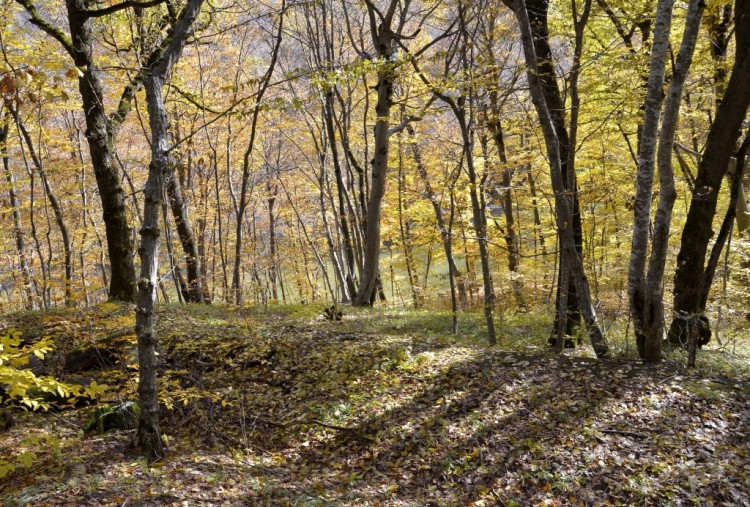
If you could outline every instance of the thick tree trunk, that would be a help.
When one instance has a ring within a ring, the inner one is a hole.
[[[93,60],[93,49],[94,39],[91,26],[91,19],[85,12],[90,3],[85,0],[66,0],[72,45],[72,54],[79,76],[79,86],[86,123],[86,134],[93,168],[101,200],[111,272],[109,294],[110,299],[134,302],[136,290],[136,281],[131,236],[126,207],[126,196],[121,184],[121,179],[114,162],[114,132],[107,126],[110,124],[104,109],[105,100],[101,82],[102,72]]]
[[[406,12],[401,11],[398,26],[395,30],[392,26],[397,7],[402,5],[396,0],[391,0],[384,17],[368,0],[367,7],[373,44],[378,58],[377,84],[375,88],[377,92],[376,121],[374,128],[374,151],[371,163],[370,186],[365,220],[364,253],[360,285],[353,303],[357,306],[372,306],[377,294],[383,299],[382,285],[379,279],[380,233],[381,226],[380,222],[383,199],[385,193],[389,154],[390,134],[390,115],[395,74],[394,60],[397,52],[397,40],[405,22]],[[407,9],[410,4],[406,3],[403,9]],[[380,20],[376,20],[376,11]]]
[[[373,305],[379,270],[380,242],[380,221],[383,199],[385,192],[387,168],[389,153],[389,140],[390,112],[392,104],[393,81],[394,75],[391,62],[385,61],[378,72],[376,116],[376,123],[374,127],[374,152],[372,162],[371,179],[365,224],[364,251],[362,278],[354,303],[358,306],[369,306]],[[387,41],[384,46],[390,48],[390,37],[384,37]]]
[[[538,62],[539,80],[558,141],[561,163],[563,183],[572,203],[573,235],[578,256],[582,258],[582,227],[576,177],[574,172],[569,172],[568,164],[570,147],[569,136],[565,123],[565,106],[556,77],[552,55],[548,22],[549,0],[528,0],[526,3],[528,15],[530,19],[534,48]],[[568,296],[566,334],[572,335],[581,322],[581,318],[574,277],[569,276],[570,284],[565,288],[558,285],[556,299],[558,308],[562,290],[568,290]],[[560,315],[557,311],[551,335],[555,336]],[[558,280],[566,278],[558,271]],[[564,263],[559,261],[560,270]]]
[[[700,305],[701,295],[706,289],[700,281],[700,274],[704,273],[705,258],[709,241],[713,234],[712,224],[716,209],[719,191],[750,103],[750,55],[750,0],[737,0],[735,4],[736,58],[725,93],[709,132],[705,151],[701,160],[686,222],[683,230],[674,281],[674,318],[669,329],[669,339],[674,343],[685,343],[689,334],[691,322],[699,322],[701,338],[699,345],[707,343],[710,338],[706,320],[701,320]]]

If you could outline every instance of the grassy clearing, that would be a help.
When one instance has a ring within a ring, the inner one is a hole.
[[[673,504],[747,504],[750,500],[750,442],[747,424],[750,407],[747,356],[717,349],[701,352],[697,369],[686,371],[680,351],[658,366],[644,366],[631,359],[625,329],[609,328],[614,360],[597,361],[586,344],[560,358],[545,349],[550,320],[535,314],[506,314],[498,317],[500,347],[486,347],[481,315],[461,315],[459,336],[451,336],[449,312],[345,308],[342,322],[325,321],[320,305],[270,307],[172,306],[159,308],[160,378],[164,431],[171,444],[167,461],[147,464],[132,449],[133,430],[84,437],[81,430],[93,406],[44,415],[15,412],[19,423],[2,437],[2,455],[28,456],[28,463],[0,481],[0,502],[4,505],[171,505],[394,505]],[[108,304],[93,309],[21,314],[6,317],[0,327],[16,327],[29,336],[54,335],[62,351],[116,337],[134,344],[132,307]],[[125,346],[114,368],[85,373],[110,387],[99,403],[114,403],[135,399],[137,372],[131,347]]]

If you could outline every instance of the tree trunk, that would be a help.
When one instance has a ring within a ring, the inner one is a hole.
[[[25,298],[25,302],[24,306],[26,310],[34,310],[35,304],[32,283],[29,266],[26,254],[26,247],[25,236],[23,230],[19,201],[15,186],[15,180],[11,171],[9,161],[7,148],[9,129],[8,116],[1,118],[2,124],[0,127],[0,156],[2,160],[10,203],[16,249],[19,259],[19,265]]]
[[[500,112],[497,103],[497,93],[493,91],[491,100],[492,116],[486,123],[498,152],[499,158],[502,165],[501,174],[501,189],[503,213],[505,221],[505,232],[504,237],[508,253],[508,267],[510,274],[512,290],[518,307],[522,309],[526,306],[523,295],[523,285],[520,278],[520,241],[516,229],[515,218],[513,209],[512,171],[508,165],[503,129],[500,119]]]
[[[73,247],[62,206],[59,200],[51,187],[45,170],[34,146],[31,136],[19,117],[18,112],[9,101],[6,105],[14,119],[19,132],[26,144],[31,158],[42,182],[43,188],[52,208],[56,223],[60,231],[62,239],[64,256],[64,286],[65,306],[70,307],[75,305],[72,292],[73,266]]]
[[[690,322],[701,320],[700,307],[701,294],[706,290],[698,277],[703,273],[708,244],[713,233],[712,224],[716,209],[718,194],[750,102],[750,54],[750,0],[737,0],[735,4],[736,50],[735,61],[724,97],[709,131],[705,151],[701,160],[686,222],[682,232],[680,251],[677,258],[677,267],[674,280],[674,318],[669,329],[669,339],[674,343],[684,343],[689,335]],[[701,338],[699,345],[707,343],[711,334],[704,319],[700,332]]]
[[[562,159],[555,126],[543,92],[534,44],[531,24],[524,0],[504,0],[515,12],[521,32],[523,48],[527,66],[527,74],[531,97],[539,117],[544,136],[551,168],[551,175],[557,215],[558,234],[560,235],[561,247],[566,250],[567,260],[570,264],[570,275],[575,286],[580,309],[586,325],[590,340],[597,357],[605,357],[608,352],[608,345],[597,322],[596,312],[592,303],[582,262],[577,249],[574,232],[573,215],[574,203],[569,201],[562,171]]]
[[[645,323],[646,291],[646,266],[648,255],[651,220],[651,209],[653,190],[654,168],[663,94],[662,89],[665,77],[665,69],[674,0],[660,0],[657,6],[656,20],[645,105],[645,113],[639,145],[637,182],[634,209],[635,214],[628,277],[628,291],[631,314],[633,318],[638,350],[641,358],[645,358],[645,349],[646,337],[644,329]]]
[[[734,173],[730,175],[731,181],[730,199],[727,210],[718,235],[714,244],[704,273],[703,282],[703,292],[701,295],[700,308],[701,312],[705,312],[710,290],[718,263],[720,259],[721,253],[729,237],[737,215],[740,192],[743,182],[744,170],[746,165],[747,155],[750,148],[750,133],[748,133],[736,155],[737,164]]]
[[[548,22],[549,0],[529,0],[525,3],[528,7],[527,11],[531,24],[533,43],[538,62],[539,80],[558,141],[563,183],[572,203],[573,234],[578,257],[582,257],[582,227],[576,177],[568,168],[569,150],[576,148],[570,146],[569,135],[565,125],[565,106],[556,77],[552,55]],[[566,288],[558,285],[556,300],[559,304],[562,290],[568,290],[568,297],[566,334],[572,335],[581,322],[580,310],[573,276],[569,276],[570,283]],[[552,333],[555,337],[560,313],[556,312]],[[566,278],[558,271],[558,280]],[[560,270],[564,263],[558,262]]]
[[[192,224],[189,218],[189,209],[183,195],[182,187],[175,169],[174,165],[170,165],[166,181],[166,190],[178,235],[185,257],[187,272],[187,302],[200,303],[209,302],[204,300],[204,281],[200,255]]]
[[[397,49],[398,33],[403,28],[406,12],[402,10],[399,25],[394,32],[392,25],[396,10],[401,4],[396,0],[391,0],[384,18],[378,10],[377,14],[382,18],[378,24],[376,20],[376,7],[368,1],[367,6],[372,38],[378,59],[377,83],[375,87],[377,92],[376,121],[374,128],[374,149],[365,223],[364,252],[361,281],[353,303],[357,306],[373,306],[376,293],[381,293],[382,289],[378,291],[379,281],[380,232],[381,211],[386,184],[387,167],[389,158],[390,118],[395,73],[394,58]]]
[[[279,24],[274,40],[272,54],[268,69],[260,80],[252,114],[250,137],[243,159],[243,168],[239,203],[235,211],[237,216],[232,284],[231,288],[234,296],[235,304],[241,304],[243,299],[240,276],[243,235],[243,228],[244,216],[250,200],[250,194],[251,157],[254,147],[259,115],[261,111],[260,105],[269,85],[278,60],[279,52],[281,45],[283,30],[283,20],[286,7],[286,2],[282,1],[279,18]]]
[[[450,231],[452,229],[445,223],[444,212],[440,200],[437,196],[432,187],[426,167],[423,162],[420,149],[417,143],[414,126],[409,123],[406,127],[409,138],[409,142],[415,161],[417,171],[421,178],[425,187],[425,196],[430,202],[433,208],[435,215],[437,224],[447,261],[451,278],[455,280],[458,297],[458,304],[463,311],[468,307],[466,285],[464,276],[459,270],[452,254],[452,239]],[[456,183],[452,180],[451,184]]]
[[[357,306],[371,306],[374,300],[373,296],[376,290],[379,267],[380,245],[380,221],[383,198],[385,193],[387,167],[389,155],[389,141],[390,111],[392,104],[393,70],[390,63],[384,62],[378,73],[376,116],[376,123],[374,127],[374,153],[372,161],[371,181],[365,223],[364,252],[362,278],[354,303]]]
[[[692,0],[689,6],[682,40],[667,95],[659,142],[657,159],[660,187],[660,195],[653,227],[653,240],[646,281],[645,303],[641,320],[643,324],[643,347],[639,346],[643,359],[649,363],[661,360],[661,348],[664,331],[663,281],[669,244],[669,236],[673,207],[676,197],[672,159],[674,140],[682,97],[682,92],[692,60],[704,7],[703,0]]]
[[[399,134],[399,151],[398,155],[399,159],[398,170],[398,209],[399,227],[402,246],[412,298],[413,307],[416,309],[421,308],[423,304],[423,296],[419,283],[419,279],[414,261],[412,244],[411,239],[411,227],[408,218],[404,219],[404,213],[409,210],[409,205],[405,201],[403,196],[406,185],[406,179],[404,171],[403,156],[403,148]]]
[[[333,209],[338,212],[338,221],[340,225],[343,241],[346,263],[346,274],[347,294],[351,295],[355,294],[356,290],[355,282],[356,276],[356,267],[354,251],[350,228],[350,223],[346,203],[346,197],[348,190],[343,177],[336,139],[334,124],[334,103],[333,90],[329,90],[325,95],[324,116],[325,123],[334,171],[336,181],[338,210]]]
[[[86,136],[98,189],[102,203],[102,210],[107,242],[108,254],[111,267],[109,294],[110,300],[135,301],[136,281],[131,236],[126,207],[126,196],[121,184],[121,179],[114,163],[114,140],[115,132],[111,130],[110,123],[104,109],[105,103],[101,80],[102,72],[93,60],[94,42],[90,18],[85,12],[89,6],[88,0],[66,0],[72,45],[72,54],[79,77],[78,81],[86,123]]]
[[[141,261],[141,272],[138,284],[138,299],[136,313],[136,331],[138,338],[140,416],[138,430],[138,441],[143,452],[150,457],[162,457],[165,451],[159,427],[159,409],[156,376],[156,335],[154,323],[154,306],[158,281],[159,214],[165,191],[165,184],[170,171],[168,137],[168,123],[162,88],[169,73],[181,54],[192,26],[200,10],[203,0],[189,0],[173,30],[170,43],[162,55],[151,64],[144,81],[151,132],[152,159],[149,168],[149,174],[144,193],[144,219],[141,231],[141,244],[139,250]]]

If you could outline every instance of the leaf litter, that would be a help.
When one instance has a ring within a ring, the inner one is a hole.
[[[19,414],[19,423],[2,437],[2,454],[32,451],[25,439],[31,434],[53,434],[61,443],[49,449],[36,449],[28,468],[21,467],[0,481],[0,502],[4,505],[498,505],[750,505],[749,393],[747,379],[717,377],[715,372],[689,371],[670,361],[653,367],[634,362],[487,348],[467,340],[440,337],[402,322],[384,329],[370,315],[351,311],[340,324],[309,315],[297,316],[244,309],[170,307],[162,309],[159,320],[162,423],[171,448],[164,462],[147,463],[133,450],[133,430],[83,437],[81,429],[92,406],[53,413]],[[89,313],[58,314],[55,325],[74,329],[79,341],[95,341],[113,333],[128,334],[132,321],[95,308]],[[99,403],[135,399],[136,373],[125,356],[110,370],[89,373],[110,387]],[[25,315],[2,325],[41,330],[44,317]]]

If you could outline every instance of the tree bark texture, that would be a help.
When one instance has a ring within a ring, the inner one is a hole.
[[[91,25],[91,18],[84,12],[90,3],[85,0],[66,0],[69,25],[72,42],[71,46],[74,63],[79,73],[78,81],[86,123],[86,134],[93,168],[101,200],[111,272],[109,294],[110,299],[134,302],[136,292],[135,269],[131,236],[126,207],[126,196],[121,184],[121,179],[114,162],[114,133],[109,126],[109,121],[104,109],[104,95],[101,82],[102,72],[93,59],[93,50],[94,38]]]
[[[713,234],[712,225],[716,210],[718,195],[723,178],[729,166],[730,157],[734,153],[741,126],[750,104],[750,66],[750,0],[737,0],[735,4],[735,30],[736,44],[735,61],[725,93],[709,131],[705,151],[700,163],[686,222],[682,232],[680,249],[677,259],[677,267],[674,279],[674,317],[669,330],[669,339],[674,343],[684,343],[689,335],[690,322],[701,320],[700,300],[702,292],[706,290],[701,280],[704,269],[708,244]],[[699,345],[707,344],[711,333],[702,328]],[[708,323],[702,319],[703,325]]]
[[[558,234],[560,235],[561,245],[570,264],[570,275],[574,282],[579,305],[583,317],[585,321],[589,337],[597,357],[605,357],[608,352],[608,344],[598,324],[596,313],[591,298],[581,259],[576,248],[573,221],[573,203],[568,200],[562,169],[562,160],[555,127],[542,87],[537,61],[531,24],[524,0],[504,0],[513,10],[518,20],[527,67],[527,74],[531,97],[538,114],[545,140],[549,161],[557,215]]]
[[[674,0],[660,0],[657,5],[655,28],[647,89],[644,108],[645,112],[639,145],[638,164],[634,210],[634,221],[628,277],[628,291],[631,314],[634,320],[634,326],[639,354],[643,359],[645,352],[644,312],[646,301],[646,265],[648,257],[655,160],[662,102],[664,98],[662,90],[665,77],[666,61]]]
[[[578,257],[582,256],[582,227],[576,177],[574,173],[569,174],[568,161],[571,147],[565,121],[565,106],[556,77],[550,42],[550,34],[548,23],[549,0],[529,0],[525,2],[531,26],[533,44],[538,64],[539,80],[558,141],[563,182],[572,202],[571,216],[575,244]],[[566,334],[571,335],[580,324],[580,311],[575,284],[571,275],[568,287],[563,287],[558,284],[556,299],[559,304],[560,290],[568,290],[568,295]],[[555,337],[560,315],[556,312],[552,333]],[[562,273],[558,271],[558,280],[563,279]],[[564,263],[558,262],[560,270]]]
[[[379,25],[375,19],[375,8],[369,1],[367,4],[373,41],[379,60],[376,89],[377,93],[376,114],[376,122],[374,128],[374,143],[370,184],[365,223],[364,252],[361,281],[354,302],[355,306],[370,306],[374,303],[379,274],[381,214],[383,199],[385,192],[389,153],[390,135],[389,131],[394,79],[395,75],[393,58],[396,47],[396,35],[391,25],[399,2],[391,0],[388,10]]]
[[[682,91],[692,62],[702,15],[705,5],[702,0],[691,0],[688,10],[683,37],[677,57],[667,94],[663,116],[657,155],[660,194],[652,233],[653,239],[646,280],[645,300],[643,309],[642,322],[643,347],[638,346],[643,360],[650,362],[660,361],[664,329],[663,281],[669,244],[669,237],[673,206],[677,196],[675,188],[672,155],[682,96]]]
[[[159,423],[159,410],[156,371],[157,363],[155,350],[156,344],[156,334],[154,322],[155,312],[154,307],[158,285],[158,249],[161,232],[159,228],[159,215],[165,195],[165,184],[170,175],[168,135],[168,122],[162,88],[171,70],[183,51],[189,33],[204,0],[189,0],[174,28],[170,42],[162,55],[151,64],[144,79],[151,132],[152,159],[149,168],[149,175],[144,191],[144,209],[139,252],[141,260],[141,271],[138,283],[138,298],[136,312],[136,330],[138,338],[139,382],[138,388],[140,409],[138,432],[138,442],[143,452],[150,457],[160,457],[164,455],[165,445],[161,437]]]

